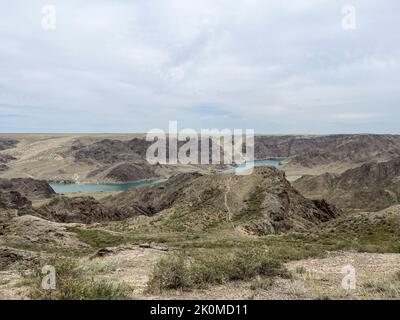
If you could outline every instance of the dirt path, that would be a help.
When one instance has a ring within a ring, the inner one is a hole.
[[[146,288],[147,283],[154,266],[167,252],[156,248],[145,248],[138,246],[125,246],[127,247],[109,248],[111,252],[102,257],[99,257],[91,260],[85,259],[82,263],[84,269],[86,269],[88,274],[97,274],[96,278],[100,280],[105,280],[115,284],[126,284],[133,288],[132,296],[136,298],[141,298]]]
[[[230,193],[231,189],[231,184],[230,186],[231,180],[232,179],[229,179],[226,184],[227,191],[224,192],[224,203],[228,213],[228,221],[231,221],[232,219],[232,213],[230,208],[228,204],[228,194]]]

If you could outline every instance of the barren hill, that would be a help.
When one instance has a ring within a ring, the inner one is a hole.
[[[360,209],[369,210],[380,210],[399,203],[400,195],[400,157],[391,161],[378,163],[377,162],[365,164],[359,167],[347,171],[339,175],[335,175],[327,173],[319,176],[305,176],[295,181],[293,185],[306,196],[312,198],[324,198],[342,208]]]
[[[55,181],[78,181],[82,183],[113,182],[125,182],[171,175],[178,172],[197,171],[204,171],[204,166],[151,166],[145,159],[146,150],[151,143],[144,141],[144,134],[126,134],[50,135],[17,135],[0,136],[0,177],[6,178],[25,177]],[[255,158],[260,159],[281,157],[286,159],[282,168],[291,180],[305,174],[315,174],[327,172],[338,173],[371,161],[388,161],[400,155],[400,135],[382,135],[360,134],[361,135],[287,136],[256,136],[255,143]]]
[[[260,235],[304,230],[309,227],[331,219],[339,215],[339,211],[323,201],[312,201],[305,198],[287,181],[283,172],[271,167],[260,167],[255,170],[253,174],[246,176],[239,176],[232,174],[224,174],[202,175],[190,174],[178,175],[164,183],[144,188],[126,191],[114,197],[103,199],[108,203],[124,203],[148,215],[160,214],[155,220],[154,225],[162,229],[179,231],[188,230],[204,230],[226,224],[233,224],[236,228],[240,228],[249,233]]]
[[[41,180],[37,180],[30,178],[15,178],[10,180],[6,179],[0,179],[0,191],[16,191],[29,198],[49,198],[55,194],[54,190],[50,186],[46,181]]]
[[[351,134],[347,135],[296,136],[256,136],[256,158],[280,157],[291,158],[291,163],[306,166],[317,165],[337,161],[360,162],[375,160],[387,160],[396,156],[400,155],[400,136],[396,135]],[[316,158],[314,162],[308,162],[314,158]]]
[[[8,149],[15,147],[18,143],[19,141],[14,139],[0,138],[0,151]]]

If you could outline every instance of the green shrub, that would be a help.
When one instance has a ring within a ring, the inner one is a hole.
[[[60,260],[56,259],[41,265],[54,265],[56,272],[56,290],[46,290],[42,288],[42,280],[43,276],[40,268],[36,269],[32,281],[32,287],[30,293],[30,298],[37,300],[119,300],[128,298],[129,288],[122,285],[115,286],[103,281],[95,281],[93,278],[87,279],[77,266],[75,261],[67,259]]]
[[[169,256],[160,260],[154,268],[152,275],[148,283],[149,289],[152,291],[160,291],[163,289],[187,289],[193,286],[192,285],[189,274],[189,270],[185,258],[181,255],[176,256]]]
[[[185,256],[180,254],[163,258],[155,267],[148,283],[149,291],[161,291],[165,289],[179,289],[183,290],[195,288],[204,288],[211,284],[220,284],[228,281],[245,280],[250,280],[257,276],[270,277],[278,276],[287,278],[291,276],[281,262],[271,259],[264,250],[253,249],[242,249],[226,253],[214,250],[198,251],[193,253],[189,256]]]
[[[77,227],[73,227],[68,229],[70,231],[75,233],[81,241],[95,248],[100,248],[110,246],[117,246],[121,244],[128,242],[123,236],[117,235],[107,231],[94,229],[86,229]]]

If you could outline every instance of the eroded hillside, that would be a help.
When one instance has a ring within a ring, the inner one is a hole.
[[[399,165],[396,136],[348,135],[320,137],[286,137],[262,138],[263,147],[258,148],[257,157],[286,157],[285,165],[279,169],[271,167],[258,167],[249,175],[237,175],[213,168],[199,169],[195,166],[172,168],[161,166],[142,166],[144,145],[137,137],[127,136],[110,139],[107,135],[94,136],[21,136],[0,153],[9,168],[1,173],[0,190],[0,298],[85,298],[89,299],[118,298],[250,298],[317,299],[326,297],[339,298],[400,298],[400,282],[398,276],[400,215],[398,196]],[[121,192],[102,194],[55,194],[48,184],[49,180],[68,181],[76,175],[83,181],[129,181],[161,174],[169,179],[159,183]],[[37,278],[31,276],[44,264],[55,265],[60,272],[60,287],[54,292],[43,291]],[[341,289],[340,268],[350,263],[356,267],[361,279],[356,291],[348,292]],[[317,172],[329,167],[333,170],[317,176],[305,176],[291,184],[287,174],[295,165],[298,172]],[[364,163],[368,157],[384,162]]]

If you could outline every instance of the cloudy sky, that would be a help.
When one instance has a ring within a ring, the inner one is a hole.
[[[148,0],[139,1],[78,0],[14,1],[0,0],[0,132],[145,132],[153,128],[166,128],[169,120],[177,120],[179,128],[252,128],[261,133],[332,133],[357,132],[400,133],[400,2],[396,0]],[[347,4],[355,7],[355,29],[343,28],[343,8]],[[55,6],[55,29],[47,29],[53,25],[46,5]]]

